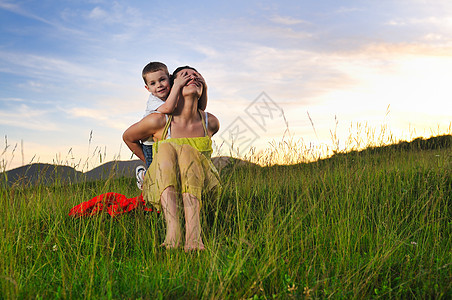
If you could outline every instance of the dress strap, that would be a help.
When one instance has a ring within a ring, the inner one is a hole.
[[[208,119],[207,121],[208,117],[207,112],[204,112],[204,116],[201,110],[198,110],[201,116],[202,120],[202,124],[205,132],[205,136],[208,136],[207,125],[208,127]]]
[[[172,119],[172,115],[167,115],[168,114],[165,115],[167,120],[162,134],[162,140],[169,138],[171,138],[171,136],[170,127]],[[201,110],[198,110],[200,114],[202,119],[202,123],[205,134],[205,136],[208,136],[207,125],[208,127],[208,116],[207,112],[204,112],[204,115]]]
[[[170,115],[168,116],[167,114],[165,115],[167,120],[164,128],[162,136],[162,140],[166,139],[168,134],[169,128],[171,123],[172,117],[172,115]]]

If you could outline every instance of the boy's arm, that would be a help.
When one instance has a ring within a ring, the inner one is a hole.
[[[131,151],[141,160],[145,163],[145,158],[140,141],[152,135],[159,129],[165,126],[166,119],[163,114],[152,114],[147,116],[140,121],[134,124],[127,129],[123,134],[123,140]]]
[[[190,79],[190,78],[185,71],[183,74],[181,74],[174,79],[174,82],[168,97],[165,102],[156,109],[158,111],[165,114],[169,114],[173,112],[177,104],[178,99],[182,88]]]
[[[207,85],[204,79],[200,73],[198,73],[200,81],[203,83],[203,89],[202,94],[198,102],[198,108],[204,111],[206,109],[207,103]]]
[[[171,90],[169,95],[165,102],[160,105],[156,110],[164,114],[169,114],[173,112],[176,106],[179,95],[179,91],[175,91],[174,86]]]

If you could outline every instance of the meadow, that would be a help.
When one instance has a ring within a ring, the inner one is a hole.
[[[452,213],[451,142],[446,146],[422,147],[411,144],[405,147],[386,147],[337,154],[330,158],[292,165],[262,167],[251,164],[232,164],[221,170],[223,189],[217,201],[205,201],[202,211],[205,251],[186,253],[182,250],[166,250],[160,246],[164,236],[164,218],[158,213],[138,211],[113,218],[106,214],[83,218],[68,218],[70,208],[97,195],[112,191],[133,197],[139,194],[133,178],[108,179],[103,181],[65,185],[58,181],[50,185],[0,187],[0,299],[26,298],[47,299],[71,298],[106,299],[161,299],[172,298],[195,299],[247,299],[328,298],[339,299],[360,298],[452,298]]]

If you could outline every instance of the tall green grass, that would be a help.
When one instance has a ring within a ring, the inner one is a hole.
[[[285,298],[452,298],[452,252],[451,147],[433,150],[387,148],[381,151],[354,152],[314,162],[287,166],[260,167],[252,165],[230,165],[222,170],[223,191],[218,201],[204,201],[202,211],[205,252],[187,254],[181,250],[165,250],[159,246],[164,236],[164,221],[161,215],[139,211],[111,219],[107,214],[86,218],[74,219],[67,216],[71,207],[102,193],[113,191],[133,197],[139,194],[133,179],[110,179],[106,181],[65,186],[57,181],[53,185],[1,187],[0,200],[0,298],[99,298],[114,299],[211,298],[218,299],[229,298],[276,299]]]

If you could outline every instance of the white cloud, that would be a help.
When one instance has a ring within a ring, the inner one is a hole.
[[[263,90],[284,109],[290,126],[300,133],[301,127],[308,125],[306,111],[310,111],[316,119],[318,130],[324,141],[330,136],[330,129],[334,128],[334,116],[338,115],[344,127],[341,134],[346,135],[349,124],[353,122],[364,122],[370,126],[381,126],[386,112],[386,108],[390,103],[395,118],[403,117],[401,112],[405,112],[404,118],[409,117],[409,113],[424,117],[412,118],[411,124],[421,128],[428,123],[433,127],[440,126],[445,129],[450,123],[450,116],[438,112],[452,111],[451,102],[452,90],[446,80],[452,77],[452,52],[447,48],[430,47],[425,45],[393,44],[382,43],[369,45],[359,50],[330,53],[322,53],[300,50],[292,50],[253,46],[247,55],[236,59],[233,65],[227,65],[231,58],[223,55],[225,61],[223,67],[215,66],[215,70],[219,69],[228,70],[217,74],[210,86],[214,86],[224,98],[218,103],[210,103],[209,107],[215,106],[220,114],[221,120],[228,124],[247,107],[252,100]],[[246,74],[234,73],[235,68],[240,70],[246,69]],[[397,127],[399,122],[393,122],[396,131]],[[426,120],[435,114],[437,118]]]
[[[404,26],[407,24],[403,21],[399,20],[391,20],[387,21],[386,23],[384,23],[385,25],[396,26]]]
[[[142,23],[149,23],[149,18],[144,18],[142,11],[130,6],[128,2],[122,3],[116,2],[110,3],[106,3],[102,6],[97,6],[88,12],[87,13],[86,18],[90,20],[108,25],[120,25],[122,30],[126,27],[138,28],[144,24]]]
[[[87,122],[94,124],[98,124],[95,126],[101,126],[113,129],[121,132],[123,131],[135,122],[139,121],[144,113],[144,100],[140,108],[143,109],[139,111],[136,107],[131,115],[130,110],[128,114],[127,114],[124,108],[128,107],[128,104],[123,102],[120,107],[114,106],[98,106],[94,108],[82,107],[76,107],[68,109],[62,109],[67,114],[69,118],[77,119],[81,119],[90,120]]]
[[[0,8],[11,11],[13,11],[13,12],[18,10],[18,6],[17,5],[12,3],[8,3],[7,1],[2,1],[4,0],[0,1]]]
[[[352,7],[341,7],[335,11],[335,13],[340,14],[354,12],[359,11],[363,11],[363,9],[362,8]]]
[[[96,7],[92,10],[91,10],[88,16],[89,18],[98,20],[100,19],[104,19],[108,16],[107,12],[100,8],[101,7]]]
[[[430,25],[438,26],[438,28],[443,29],[452,27],[452,17],[448,16],[428,16],[430,17],[426,17],[416,18],[408,17],[404,18],[400,17],[399,18],[390,20],[385,23],[386,25],[397,26],[423,25],[432,26]]]
[[[25,102],[26,100],[22,98],[10,97],[8,98],[0,98],[0,101],[9,102]]]
[[[104,126],[120,130],[124,130],[129,124],[127,124],[119,118],[117,119],[113,119],[109,117],[108,116],[108,112],[97,109],[77,108],[75,108],[71,110],[72,117],[73,116],[79,118],[88,118],[93,119],[104,125]]]
[[[46,19],[29,12],[25,9],[16,4],[10,3],[11,2],[1,0],[0,3],[0,9],[3,9],[14,13],[25,17],[39,21],[53,26],[54,24]]]
[[[288,25],[305,24],[309,24],[311,23],[302,19],[299,19],[288,16],[284,16],[276,15],[277,16],[270,17],[270,21],[271,21],[277,24],[284,25]]]
[[[12,74],[21,75],[25,74],[33,76],[37,78],[43,78],[43,76],[49,78],[60,78],[58,79],[67,78],[92,77],[99,71],[92,67],[87,65],[78,64],[73,62],[69,59],[57,58],[53,56],[35,55],[35,54],[4,51],[0,51],[0,56],[5,66],[3,72],[7,72]],[[35,81],[31,81],[35,84],[42,84]]]
[[[22,104],[18,107],[14,108],[7,110],[9,111],[0,110],[0,124],[10,127],[16,127],[23,128],[28,130],[47,131],[59,131],[62,129],[58,124],[58,120],[49,120],[49,111],[34,109],[25,104]]]

